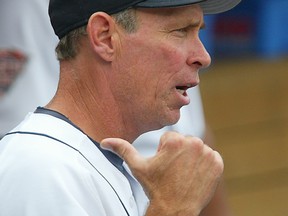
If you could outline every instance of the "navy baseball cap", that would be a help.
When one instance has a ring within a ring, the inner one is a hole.
[[[214,14],[224,12],[231,9],[238,4],[242,0],[50,0],[49,5],[49,14],[51,23],[55,33],[59,38],[61,38],[71,31],[77,28],[87,24],[90,16],[94,13],[98,11],[102,11],[111,14],[117,13],[130,7],[154,8],[171,7],[176,7],[194,4],[199,3],[203,10],[204,14]]]

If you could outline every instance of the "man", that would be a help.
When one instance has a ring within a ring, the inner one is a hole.
[[[220,155],[207,146],[198,138],[181,135],[175,132],[165,133],[161,138],[157,154],[149,158],[142,158],[131,144],[142,133],[175,123],[179,118],[180,108],[190,102],[185,90],[199,84],[198,71],[210,64],[210,58],[198,37],[199,30],[204,26],[202,9],[205,13],[225,11],[236,5],[240,1],[206,1],[182,0],[169,1],[151,0],[144,1],[136,0],[115,1],[111,0],[78,1],[64,0],[50,0],[49,11],[52,25],[57,36],[61,39],[56,49],[60,65],[60,79],[56,95],[45,108],[39,108],[28,116],[21,124],[3,138],[0,144],[0,211],[3,216],[24,215],[110,215],[199,215],[211,198],[223,170],[223,163]]]

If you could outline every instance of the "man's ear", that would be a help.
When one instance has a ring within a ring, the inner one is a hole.
[[[91,16],[88,22],[87,29],[88,36],[93,50],[100,56],[103,60],[110,61],[113,59],[115,52],[116,48],[114,43],[113,36],[116,32],[115,23],[112,17],[109,15],[103,12],[97,12],[92,15]]]

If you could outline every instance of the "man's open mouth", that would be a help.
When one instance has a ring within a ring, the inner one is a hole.
[[[189,87],[187,86],[176,86],[177,91],[184,96],[187,96],[187,92],[186,92]]]

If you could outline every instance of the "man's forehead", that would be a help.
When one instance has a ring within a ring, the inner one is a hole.
[[[145,10],[149,13],[152,13],[156,15],[162,16],[173,17],[182,16],[185,14],[189,14],[194,15],[191,13],[195,13],[197,12],[203,14],[203,12],[201,6],[198,4],[192,4],[194,5],[180,6],[176,7],[158,8],[143,8],[140,10]],[[138,9],[139,11],[139,8]]]
[[[181,23],[192,24],[199,24],[200,26],[204,25],[203,12],[200,6],[201,5],[196,4],[194,5],[177,7],[173,8],[168,8],[148,9],[139,9],[144,13],[142,17],[145,18],[149,17],[145,15],[148,14],[152,15],[156,19],[162,20],[161,21],[161,22],[173,24]]]

